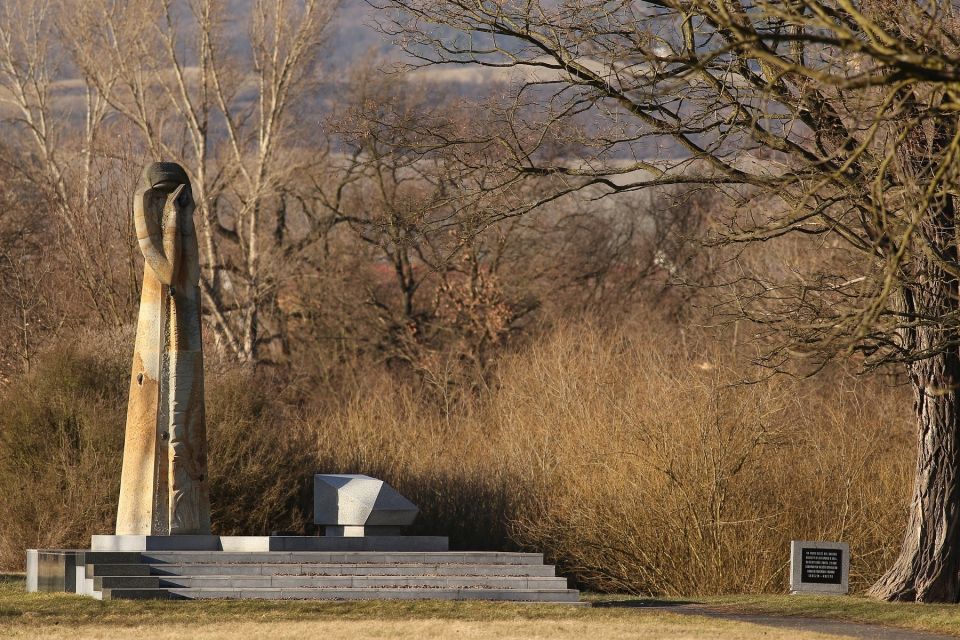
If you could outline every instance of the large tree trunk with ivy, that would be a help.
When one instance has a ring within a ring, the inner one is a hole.
[[[911,278],[906,278],[902,293],[906,328],[901,334],[910,352],[921,357],[908,365],[915,398],[914,408],[918,424],[918,453],[914,486],[908,524],[900,554],[894,565],[871,589],[871,595],[888,600],[931,602],[960,602],[960,388],[960,333],[956,325],[960,318],[957,278],[943,267],[957,264],[955,209],[952,199],[941,211],[921,226],[921,235],[940,256],[934,260],[925,253],[913,257]]]

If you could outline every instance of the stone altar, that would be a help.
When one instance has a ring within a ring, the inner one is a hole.
[[[325,526],[325,535],[352,537],[386,535],[399,535],[403,527],[412,524],[418,513],[419,508],[383,480],[360,474],[315,474],[314,479],[314,524]]]

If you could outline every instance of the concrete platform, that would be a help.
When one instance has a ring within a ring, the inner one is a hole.
[[[260,552],[289,551],[358,551],[383,552],[446,552],[449,547],[448,538],[439,536],[384,536],[378,535],[359,537],[308,536],[241,536],[221,537],[221,550],[228,551]]]
[[[45,570],[35,578],[45,591],[65,591],[102,599],[204,599],[215,598],[248,599],[309,599],[328,600],[393,599],[494,600],[518,602],[579,603],[579,592],[568,588],[566,578],[556,576],[553,566],[543,565],[543,554],[492,552],[260,551],[213,551],[191,550],[117,551],[58,550],[33,552],[37,564]]]

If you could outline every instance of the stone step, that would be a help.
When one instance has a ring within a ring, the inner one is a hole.
[[[96,576],[92,578],[92,589],[99,591],[111,588],[152,589],[158,589],[161,585],[161,578],[156,576],[144,576],[121,575],[117,576]]]
[[[100,564],[86,563],[86,577],[109,576],[147,576],[152,575],[151,566],[146,564]]]
[[[436,588],[547,589],[567,589],[567,580],[561,577],[542,578],[490,576],[235,576],[179,576],[157,577],[123,576],[94,578],[94,588],[98,590],[105,588],[168,588],[172,587],[195,588],[328,588],[408,588],[413,587]]]
[[[141,552],[115,551],[96,551],[82,550],[74,552],[80,555],[84,564],[111,564],[124,565],[142,563]]]
[[[329,563],[324,564],[298,563],[245,563],[223,564],[178,563],[172,564],[131,565],[130,573],[117,573],[123,565],[97,565],[88,571],[88,576],[125,575],[197,576],[206,575],[289,575],[348,576],[368,575],[387,576],[397,575],[406,576],[420,575],[493,576],[555,577],[555,569],[552,565],[532,564],[467,564],[445,563]]]
[[[520,565],[543,564],[543,555],[539,553],[475,552],[370,552],[366,551],[348,552],[272,552],[148,551],[139,553],[142,562],[150,564],[229,563],[259,564],[264,563],[347,563],[351,564],[372,563],[472,564],[503,564]]]
[[[359,600],[380,599],[403,600],[486,600],[528,602],[579,603],[579,591],[571,589],[497,589],[475,588],[412,588],[252,588],[248,589],[232,588],[163,588],[159,589],[113,588],[104,589],[101,593],[102,599],[261,599],[268,600],[291,599],[329,600]]]

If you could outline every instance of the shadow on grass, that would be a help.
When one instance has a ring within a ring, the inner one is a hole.
[[[688,605],[703,605],[703,602],[691,600],[678,600],[651,598],[634,598],[632,599],[615,599],[605,600],[603,599],[591,600],[592,606],[600,608],[666,608],[683,606]]]
[[[14,588],[16,587],[25,588],[25,574],[21,573],[0,573],[0,588]]]

